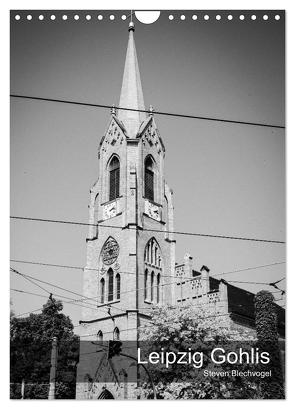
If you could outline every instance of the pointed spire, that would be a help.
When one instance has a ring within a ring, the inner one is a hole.
[[[131,20],[129,24],[129,38],[125,63],[119,106],[120,107],[136,109],[145,110],[143,95],[136,51],[133,33],[134,33],[134,24]],[[141,124],[147,117],[146,113],[142,112],[119,110],[118,111],[118,117],[123,123],[130,138],[135,138]]]

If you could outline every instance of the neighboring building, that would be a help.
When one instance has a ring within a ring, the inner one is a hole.
[[[154,118],[152,106],[149,114],[145,113],[145,108],[134,39],[134,24],[129,24],[129,38],[119,106],[138,111],[112,109],[111,116],[105,134],[100,141],[98,153],[99,165],[99,177],[90,191],[89,222],[90,226],[87,240],[87,263],[84,270],[83,291],[84,297],[97,303],[97,308],[82,308],[80,361],[78,367],[77,399],[124,398],[132,397],[132,388],[127,391],[125,382],[121,383],[113,372],[113,382],[104,384],[98,369],[95,373],[89,373],[84,362],[83,347],[86,341],[97,341],[117,339],[132,341],[138,340],[138,329],[149,320],[149,309],[155,305],[172,304],[183,304],[189,302],[206,304],[210,310],[229,313],[233,324],[253,327],[253,307],[243,308],[244,301],[253,305],[253,294],[227,284],[224,280],[218,280],[209,276],[209,270],[205,265],[197,273],[192,266],[192,257],[186,255],[181,265],[175,263],[175,250],[173,204],[173,193],[165,181],[164,172],[165,147]],[[100,383],[95,386],[95,382],[99,377]],[[108,371],[112,372],[114,368],[110,367]]]

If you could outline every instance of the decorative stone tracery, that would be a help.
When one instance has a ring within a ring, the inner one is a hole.
[[[157,304],[161,303],[162,292],[161,291],[161,285],[162,263],[162,254],[159,246],[155,238],[151,238],[146,245],[144,255],[144,263],[145,267],[144,278],[144,295],[145,301]]]

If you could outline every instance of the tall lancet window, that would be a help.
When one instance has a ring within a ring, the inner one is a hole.
[[[112,269],[109,269],[108,274],[108,301],[113,301],[114,293],[114,274]]]
[[[144,275],[144,299],[147,300],[148,298],[148,271],[146,268]]]
[[[104,298],[105,296],[104,297],[105,291],[105,282],[104,278],[101,278],[100,283],[100,300],[98,301],[101,301],[99,302],[103,304],[105,300]]]
[[[120,275],[118,272],[116,275],[116,297],[119,301],[120,298],[121,290],[121,282]]]
[[[154,164],[152,159],[149,155],[145,160],[144,179],[144,183],[145,183],[144,187],[145,195],[144,193],[145,198],[150,199],[148,200],[154,201]]]
[[[153,236],[147,243],[145,247],[144,258],[144,263],[145,267],[144,272],[144,281],[143,285],[144,289],[144,300],[148,302],[155,303],[161,303],[162,299],[162,289],[163,285],[161,281],[161,277],[163,269],[162,265],[162,256],[160,247],[158,243]]]
[[[151,277],[151,302],[154,302],[154,273],[152,270]]]
[[[157,288],[156,286],[157,291],[156,296],[157,296],[156,301],[158,304],[160,301],[160,273],[158,273],[157,278]]]
[[[119,197],[120,183],[120,164],[119,159],[115,156],[114,156],[111,161],[109,165],[109,199],[110,201],[115,199]]]

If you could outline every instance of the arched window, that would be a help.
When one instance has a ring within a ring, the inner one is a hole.
[[[157,278],[157,288],[156,286],[157,292],[157,297],[156,302],[159,303],[160,301],[160,273],[158,273]]]
[[[150,242],[148,242],[147,246],[146,244],[145,253],[145,262],[148,263],[150,262]]]
[[[116,298],[119,299],[120,299],[121,284],[120,275],[118,272],[116,275]]]
[[[148,271],[146,268],[144,275],[144,299],[146,300],[148,297],[148,287],[147,289],[148,283]]]
[[[154,272],[152,272],[151,275],[151,302],[155,301],[154,300]]]
[[[108,301],[113,301],[114,293],[114,277],[113,270],[111,269],[109,269],[108,274]]]
[[[99,330],[97,334],[97,340],[99,341],[103,341],[103,334],[101,330]]]
[[[120,183],[120,164],[119,159],[115,156],[114,156],[111,161],[109,165],[109,199],[110,201],[115,199],[119,197]]]
[[[145,263],[149,263],[156,267],[161,268],[161,251],[159,246],[155,238],[151,238],[153,239],[150,239],[146,246],[145,250],[145,254],[144,257]]]
[[[152,265],[154,262],[154,248],[155,250],[154,242],[152,239],[150,242],[150,250],[151,252],[150,261]]]
[[[161,249],[156,239],[153,236],[147,243],[145,247],[144,256],[145,267],[144,274],[144,280],[143,284],[144,290],[144,300],[154,303],[158,303],[162,300],[162,296],[161,291],[162,291],[161,282],[161,275],[163,271],[162,260],[162,256]]]
[[[104,278],[101,278],[100,283],[100,303],[102,303],[102,305],[105,301],[105,295],[104,297],[105,291],[105,282]]]
[[[150,199],[148,200],[154,201],[154,165],[153,161],[150,156],[148,156],[145,161],[144,178],[144,194],[145,198]]]
[[[120,340],[120,332],[117,326],[114,330],[113,335],[113,339],[117,341]]]

